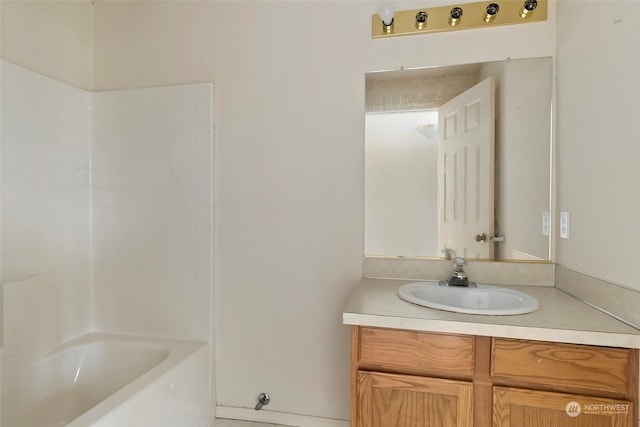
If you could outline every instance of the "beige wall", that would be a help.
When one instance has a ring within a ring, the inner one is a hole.
[[[270,410],[332,418],[348,418],[349,329],[341,324],[342,309],[360,276],[363,245],[364,73],[371,70],[554,55],[555,43],[555,18],[552,6],[548,22],[511,27],[374,41],[370,37],[370,20],[379,3],[358,1],[260,1],[96,2],[90,17],[88,3],[54,6],[83,9],[87,15],[73,21],[78,34],[65,33],[59,19],[74,15],[51,13],[56,19],[37,25],[48,5],[30,13],[23,21],[31,25],[22,29],[9,25],[2,43],[15,61],[78,86],[102,90],[214,80],[216,84],[216,200],[215,270],[217,394],[220,405],[252,408],[259,391],[271,393]],[[63,51],[75,51],[59,68],[44,48],[55,42],[47,34],[70,37],[54,44]],[[85,61],[92,49],[83,49],[93,28],[93,74]],[[424,2],[394,2],[398,10],[422,7]],[[2,9],[16,15],[28,5]]]
[[[94,78],[96,90],[115,89],[133,87],[167,85],[176,83],[214,81],[215,53],[214,49],[217,23],[214,1],[116,1],[112,2],[98,1],[95,4],[94,33],[95,68]],[[225,34],[224,42],[233,45],[231,34]],[[251,11],[247,9],[246,13],[250,22]]]
[[[543,59],[538,58],[534,60],[510,61],[504,63],[497,86],[496,101],[500,118],[497,124],[496,154],[497,172],[496,213],[499,234],[506,235],[505,242],[497,247],[497,257],[504,259],[525,259],[529,256],[534,259],[549,259],[549,238],[542,234],[542,214],[550,211],[550,134],[551,118],[552,74],[553,62],[551,58]]]
[[[370,20],[379,5],[372,1],[236,2],[189,2],[162,4],[146,2],[96,2],[95,89],[152,85],[213,79],[216,84],[216,243],[215,250],[217,394],[220,405],[252,407],[259,392],[266,391],[273,397],[269,410],[344,419],[348,418],[349,329],[341,325],[341,311],[360,275],[363,245],[364,73],[370,70],[550,55],[554,54],[554,17],[544,23],[475,31],[374,41],[370,37]],[[396,3],[398,10],[422,7],[419,2]]]
[[[90,1],[53,1],[1,0],[0,7],[2,9],[0,30],[1,36],[0,50],[2,59],[83,89],[92,89],[92,48],[93,28],[92,21],[93,9]]]
[[[377,41],[370,40],[370,16],[379,5],[375,2],[97,2],[92,9],[90,2],[2,2],[2,57],[81,88],[109,89],[214,80],[217,88],[217,149],[216,273],[218,386],[220,404],[251,407],[259,391],[271,392],[273,402],[269,409],[346,419],[348,412],[348,330],[340,325],[340,312],[361,270],[363,215],[363,132],[364,72],[369,70],[552,55],[556,47],[554,7],[547,23]],[[605,9],[597,2],[558,1],[557,94],[558,208],[571,212],[571,239],[557,241],[557,260],[565,266],[639,290],[640,227],[635,223],[640,206],[637,107],[640,61],[631,53],[638,51],[640,4],[627,1],[609,1]],[[395,2],[398,10],[422,7],[421,2]]]
[[[557,51],[557,89],[558,211],[570,211],[570,240],[558,240],[557,261],[566,267],[632,288],[640,290],[640,227],[638,222],[640,207],[640,133],[638,112],[640,61],[633,53],[640,50],[640,3],[627,1],[608,1],[605,7],[595,2],[582,2],[578,9],[575,2],[563,1],[558,4],[558,18]]]

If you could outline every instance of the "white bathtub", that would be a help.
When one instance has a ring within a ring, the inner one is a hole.
[[[3,397],[2,426],[7,427],[94,426],[133,427],[154,426],[207,426],[209,422],[209,345],[203,342],[162,339],[100,333],[91,333],[65,343],[43,357],[22,366],[16,365],[14,372],[3,370],[3,382],[13,376],[15,381],[8,381],[9,387],[14,386],[15,390],[7,389],[3,383]]]

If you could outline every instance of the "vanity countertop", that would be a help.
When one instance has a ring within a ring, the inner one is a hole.
[[[423,307],[401,300],[397,295],[398,288],[402,285],[416,280],[362,279],[354,291],[343,313],[343,324],[437,332],[499,337],[631,348],[640,348],[640,331],[606,314],[551,286],[525,286],[503,287],[519,290],[537,298],[541,307],[533,313],[511,316],[494,316],[462,314]]]

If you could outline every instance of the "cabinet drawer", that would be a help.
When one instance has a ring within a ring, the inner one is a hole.
[[[360,369],[374,370],[384,372],[394,372],[418,375],[431,375],[442,376],[442,374],[468,376],[474,374],[474,336],[448,335],[410,331],[361,327],[359,331],[358,352],[358,364]]]
[[[499,377],[554,389],[560,388],[569,390],[576,389],[594,392],[607,396],[625,396],[632,392],[630,382],[637,365],[637,354],[632,350],[628,349],[519,340],[494,338],[492,342],[492,359],[491,374],[495,377]]]

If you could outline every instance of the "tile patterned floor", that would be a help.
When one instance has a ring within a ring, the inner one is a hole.
[[[217,418],[210,427],[289,427],[287,426],[272,424],[258,422],[235,420],[225,419],[221,419]]]

